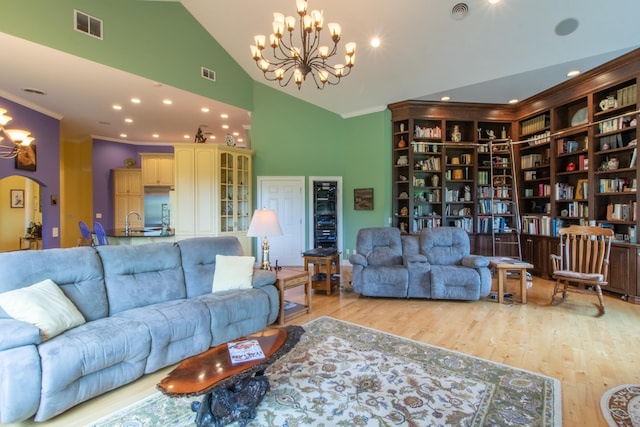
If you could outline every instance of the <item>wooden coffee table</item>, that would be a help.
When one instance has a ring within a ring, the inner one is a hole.
[[[172,397],[205,395],[200,402],[193,402],[191,408],[197,413],[195,422],[198,427],[221,426],[237,421],[241,427],[247,424],[256,416],[256,409],[269,388],[269,381],[264,375],[264,371],[268,366],[295,346],[304,332],[303,327],[291,325],[284,328],[269,329],[234,341],[254,338],[258,340],[265,355],[264,359],[232,364],[226,343],[212,348],[205,352],[184,360],[156,386],[164,394]]]

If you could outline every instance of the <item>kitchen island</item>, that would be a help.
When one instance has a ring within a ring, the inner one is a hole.
[[[175,242],[175,234],[173,229],[163,232],[160,227],[147,227],[140,229],[132,229],[127,232],[123,229],[111,230],[106,231],[110,245],[136,245],[160,242]]]

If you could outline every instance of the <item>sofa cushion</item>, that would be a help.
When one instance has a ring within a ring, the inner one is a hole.
[[[203,352],[208,349],[211,341],[210,316],[207,306],[201,301],[191,299],[189,300],[174,300],[129,310],[115,314],[114,317],[121,317],[138,321],[146,325],[151,337],[151,346],[150,353],[146,361],[145,373],[150,373],[169,365],[176,363],[189,357]]]
[[[381,266],[402,265],[403,248],[399,229],[390,227],[375,227],[373,228],[364,228],[359,230],[356,243],[357,251],[365,257],[370,266]]]
[[[109,311],[110,315],[133,308],[145,306],[161,302],[186,298],[186,291],[179,249],[171,243],[165,242],[131,246],[119,246],[105,245],[96,247],[104,266],[105,282],[109,303]]]
[[[467,232],[460,228],[456,227],[437,227],[435,228],[426,228],[421,230],[420,237],[420,249],[421,253],[427,256],[428,262],[433,265],[447,265],[460,264],[462,259],[470,254],[470,242]]]
[[[49,339],[71,328],[85,323],[84,317],[53,281],[48,279],[30,286],[6,292],[0,294],[0,305],[8,315],[16,319],[35,325],[40,329],[43,340]]]
[[[481,280],[480,275],[476,270],[461,266],[431,265],[431,298],[436,299],[471,300],[478,300],[480,296]]]
[[[215,292],[234,289],[247,289],[252,287],[252,281],[255,262],[255,257],[251,256],[230,256],[217,254],[216,257],[216,264],[213,281],[212,291]]]
[[[0,259],[0,293],[30,285],[48,279],[57,284],[78,309],[87,321],[98,319],[108,316],[108,306],[106,290],[103,278],[103,269],[100,258],[94,248],[88,247],[60,248],[35,251],[19,251],[3,253]]]
[[[76,404],[130,382],[144,374],[144,370],[151,346],[151,338],[148,328],[143,322],[125,318],[111,317],[90,322],[70,330],[38,346],[43,374],[42,381],[41,402],[35,420],[40,421],[50,418]]]
[[[187,297],[190,298],[201,295],[211,293],[214,274],[216,266],[216,255],[243,255],[243,249],[238,239],[233,236],[221,236],[219,237],[200,237],[181,240],[175,243],[180,251],[184,273],[184,278],[187,291]]]

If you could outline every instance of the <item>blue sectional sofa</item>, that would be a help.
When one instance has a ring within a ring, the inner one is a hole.
[[[0,308],[0,423],[10,423],[34,417],[34,421],[45,421],[82,402],[133,381],[145,374],[153,372],[222,343],[263,329],[276,320],[279,304],[275,273],[263,270],[249,271],[249,288],[211,292],[216,266],[216,255],[242,256],[242,248],[236,237],[205,237],[182,240],[175,243],[158,243],[136,246],[106,246],[0,253],[0,294],[49,279],[55,283],[83,316],[86,323],[71,328],[50,339],[44,339],[40,328],[10,316]]]
[[[354,291],[370,297],[419,298],[465,300],[477,300],[481,297],[489,295],[491,288],[491,273],[488,267],[490,260],[485,257],[470,254],[470,243],[468,234],[460,228],[449,227],[426,228],[416,235],[402,234],[396,227],[372,227],[359,230],[356,242],[356,253],[350,257],[349,262],[353,265],[352,280]]]

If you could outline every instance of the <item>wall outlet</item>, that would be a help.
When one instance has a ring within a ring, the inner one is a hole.
[[[391,225],[392,223],[392,217],[389,217],[388,220],[388,224]]]
[[[101,219],[102,217],[102,213],[96,213],[96,219]]]
[[[52,230],[52,237],[56,238],[56,236],[57,238],[59,234],[59,230],[58,227],[53,227]]]

